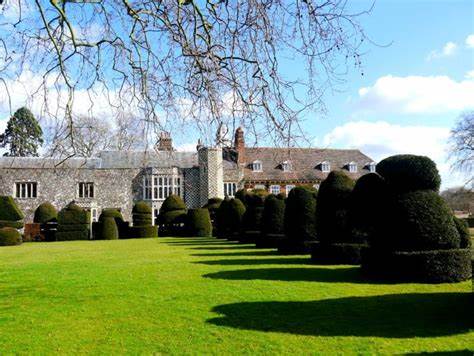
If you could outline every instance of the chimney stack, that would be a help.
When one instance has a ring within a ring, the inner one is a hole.
[[[161,132],[160,135],[158,142],[158,150],[165,151],[173,151],[172,143],[172,139],[169,132]]]
[[[235,132],[234,143],[234,148],[237,152],[238,157],[237,158],[237,163],[240,164],[244,164],[245,162],[245,147],[244,132],[242,128],[240,127],[239,126]]]

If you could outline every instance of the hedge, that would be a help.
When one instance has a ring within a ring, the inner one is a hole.
[[[264,209],[265,200],[268,195],[267,191],[258,190],[254,190],[248,195],[247,200],[247,205],[246,210],[242,218],[242,233],[240,237],[241,242],[255,242],[256,238],[258,238],[260,234],[261,223]]]
[[[19,245],[22,243],[22,239],[21,235],[16,229],[9,227],[3,227],[5,228],[0,228],[0,246],[10,246]]]
[[[467,223],[464,221],[456,217],[454,217],[454,222],[457,230],[460,236],[460,248],[471,248],[472,243],[471,241],[469,228]]]
[[[284,226],[285,236],[290,239],[297,241],[315,240],[316,236],[316,220],[315,216],[316,204],[316,196],[317,194],[316,189],[302,186],[298,186],[291,190],[286,201],[285,211]]]
[[[404,192],[418,190],[429,190],[438,191],[441,183],[441,179],[435,163],[429,158],[425,156],[409,155],[397,155],[386,158],[377,164],[376,170],[395,191]]]
[[[233,239],[238,235],[240,235],[241,229],[242,219],[244,215],[246,210],[245,206],[240,199],[236,198],[230,200],[228,211],[228,215],[226,221],[227,226],[228,224],[228,231],[230,235],[228,238]]]
[[[330,244],[316,243],[312,248],[311,253],[311,257],[314,262],[320,264],[340,264],[359,265],[361,262],[362,251],[366,249],[367,245],[362,244],[358,243],[354,244],[350,243],[336,243]]]
[[[59,228],[55,235],[56,241],[64,241],[85,240],[89,240],[89,231],[83,231],[85,230],[79,231],[60,231]]]
[[[11,196],[0,196],[0,220],[7,221],[18,221],[24,219],[24,215],[14,200]]]
[[[24,225],[23,221],[10,221],[0,220],[0,228],[8,227],[16,229],[20,229],[24,227]]]
[[[55,222],[57,221],[58,213],[56,209],[52,204],[48,202],[43,202],[45,203],[40,204],[35,211],[34,216],[34,223],[47,224],[45,223]]]
[[[103,217],[102,221],[100,223],[100,235],[101,239],[106,240],[114,240],[118,239],[119,235],[119,233],[117,225],[114,217],[108,216],[107,217]]]
[[[216,213],[216,217],[217,235],[218,238],[226,238],[230,237],[230,227],[228,223],[230,214],[230,205],[231,199],[227,198],[222,201]]]
[[[210,216],[212,227],[212,235],[217,237],[218,236],[217,227],[217,213],[220,206],[223,200],[224,199],[218,198],[210,198],[207,203],[202,207],[208,209]]]
[[[186,222],[186,229],[188,236],[193,237],[212,237],[212,226],[210,217],[209,210],[204,208],[199,208],[197,209],[192,209],[188,210]]]
[[[283,234],[284,232],[285,201],[281,197],[273,195],[269,195],[265,200],[260,229],[262,238],[270,234]]]
[[[151,226],[134,226],[130,227],[130,238],[153,238],[158,237],[158,226],[153,226],[149,225]]]

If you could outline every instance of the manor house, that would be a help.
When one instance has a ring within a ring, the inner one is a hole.
[[[156,217],[163,201],[172,193],[182,197],[189,208],[200,207],[211,197],[233,196],[237,190],[243,188],[250,189],[263,188],[274,194],[287,194],[296,185],[309,185],[318,187],[331,170],[344,170],[351,177],[355,179],[362,175],[375,170],[375,164],[371,158],[354,149],[283,148],[265,147],[246,147],[243,129],[237,128],[232,147],[212,148],[198,145],[195,152],[178,152],[173,149],[171,137],[163,133],[156,149],[152,151],[103,151],[93,158],[71,158],[64,161],[53,158],[23,157],[0,157],[0,195],[12,195],[26,215],[25,222],[32,222],[34,211],[41,203],[49,201],[59,210],[72,200],[91,211],[92,219],[97,220],[102,208],[120,208],[126,220],[131,220],[131,210],[135,201],[142,200],[149,202]]]

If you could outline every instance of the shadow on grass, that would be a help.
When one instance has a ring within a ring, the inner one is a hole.
[[[243,245],[230,243],[229,245],[219,246],[214,246],[194,247],[190,249],[197,250],[247,250],[249,249],[254,250],[258,250],[254,247],[256,246],[248,245]]]
[[[256,251],[252,251],[246,252],[248,251],[236,252],[228,252],[206,253],[197,253],[191,254],[191,256],[202,257],[226,257],[239,256],[272,256],[279,255],[277,251],[268,251],[254,250]]]
[[[408,353],[404,355],[452,355],[456,356],[467,355],[471,356],[474,354],[474,350],[471,350],[466,349],[462,350],[444,351],[427,352],[413,353]]]
[[[364,297],[352,297],[315,301],[293,302],[245,302],[222,305],[213,308],[212,311],[223,316],[207,320],[207,322],[216,325],[248,330],[269,331],[303,335],[326,336],[351,336],[396,338],[445,336],[466,333],[474,326],[472,299],[471,293],[421,293],[419,294],[398,294]]]
[[[260,259],[229,259],[217,260],[199,261],[194,263],[198,264],[213,265],[274,265],[281,264],[288,265],[293,264],[308,265],[312,263],[309,257],[303,257],[299,258],[282,258]]]
[[[359,267],[349,267],[347,268],[270,268],[248,269],[225,271],[210,273],[203,276],[206,278],[234,280],[261,280],[284,281],[326,282],[337,283],[371,283],[362,277]]]

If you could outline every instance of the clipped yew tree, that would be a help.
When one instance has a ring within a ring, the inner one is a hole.
[[[216,237],[221,239],[225,239],[230,237],[230,227],[229,220],[230,212],[229,214],[230,209],[230,205],[231,199],[227,197],[221,202],[216,212],[215,219],[217,230]]]
[[[152,225],[152,210],[150,206],[144,201],[137,201],[132,210],[132,218],[133,226],[129,228],[129,238],[149,238],[158,237],[158,228],[156,225]]]
[[[37,207],[34,214],[34,223],[40,224],[41,233],[44,237],[45,241],[54,241],[57,228],[57,223],[58,213],[55,207],[49,202],[44,202]]]
[[[321,184],[318,193],[316,212],[316,222],[318,229],[318,236],[319,244],[315,245],[312,251],[312,258],[314,262],[324,264],[360,264],[362,249],[366,247],[366,241],[360,236],[351,234],[349,219],[350,198],[354,187],[354,181],[342,171],[332,171]]]
[[[23,218],[24,220],[24,214],[17,205],[14,199],[10,196],[0,196],[0,228],[6,227],[10,227],[16,229],[20,229],[24,227]]]
[[[119,231],[117,225],[117,224],[114,218],[109,216],[110,217],[104,217],[100,223],[99,232],[101,239],[106,240],[115,240],[119,238]]]
[[[280,240],[284,238],[284,226],[285,204],[285,198],[281,195],[269,195],[265,200],[260,226],[260,235],[256,242],[257,247],[270,248],[277,248]]]
[[[212,237],[212,227],[210,215],[209,210],[205,208],[200,208],[196,209],[189,209],[187,213],[186,224],[186,231],[188,236],[193,237]]]
[[[18,230],[12,227],[2,227],[4,228],[0,228],[0,246],[10,246],[19,245],[22,243],[22,239],[21,235]]]
[[[306,254],[310,253],[310,243],[316,241],[316,202],[317,192],[313,187],[299,186],[291,190],[286,200],[284,224],[285,238],[280,241],[278,248],[279,252],[285,254]]]
[[[472,275],[470,242],[466,242],[465,231],[456,221],[451,210],[438,193],[441,180],[435,164],[429,157],[410,155],[396,155],[383,160],[377,166],[377,171],[387,183],[389,191],[384,208],[385,215],[383,221],[385,229],[377,234],[376,238],[370,241],[370,247],[364,255],[362,263],[363,270],[370,275],[380,278],[432,283],[455,282],[469,279]]]
[[[57,241],[86,240],[90,239],[90,212],[87,211],[73,202],[71,202],[58,213],[58,223],[57,230],[55,237]]]
[[[216,198],[210,198],[207,203],[202,207],[205,208],[209,211],[212,227],[212,232],[213,236],[217,237],[218,236],[217,227],[217,213],[220,206],[223,200],[223,199],[215,197]]]
[[[242,232],[239,238],[239,241],[245,243],[255,243],[259,237],[261,232],[261,222],[263,214],[265,200],[268,195],[267,191],[263,189],[257,189],[247,194],[247,203],[245,212],[242,218]]]
[[[184,202],[180,196],[176,195],[171,195],[166,198],[161,207],[159,213],[160,236],[182,236],[184,233],[184,226],[186,219],[186,206]]]
[[[101,236],[101,231],[104,231],[102,225],[106,218],[112,218],[116,225],[118,233],[118,238],[123,239],[128,238],[130,234],[129,229],[129,222],[125,221],[121,212],[119,208],[106,208],[102,210],[102,211],[99,217],[97,227],[96,226],[97,233],[95,238],[100,239],[109,239]]]
[[[226,223],[228,227],[228,240],[237,240],[240,238],[242,226],[242,220],[246,210],[245,206],[241,200],[236,198],[230,200],[227,212],[226,219]]]

